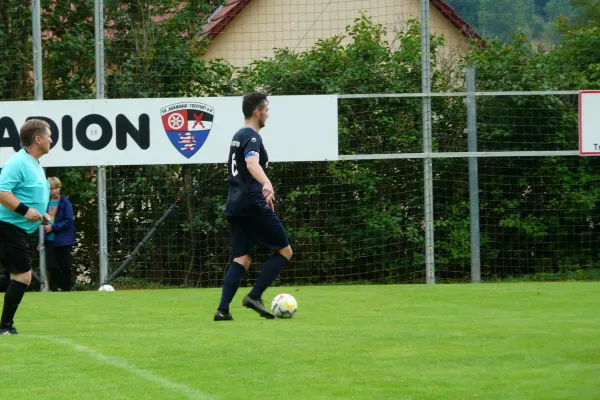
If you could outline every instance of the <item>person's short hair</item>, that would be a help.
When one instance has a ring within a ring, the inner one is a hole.
[[[51,177],[47,179],[50,186],[50,188],[61,188],[61,182],[59,178],[57,177]]]
[[[267,101],[267,96],[265,93],[255,92],[247,94],[243,97],[242,108],[243,113],[245,118],[248,119],[252,117],[254,111],[258,108],[262,108]]]
[[[22,147],[26,147],[33,144],[36,136],[40,136],[44,134],[51,129],[48,123],[42,120],[36,119],[31,119],[26,122],[21,128],[20,133],[20,142]]]

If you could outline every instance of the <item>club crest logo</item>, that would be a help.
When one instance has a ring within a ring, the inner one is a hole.
[[[161,108],[161,116],[164,129],[174,147],[184,156],[189,159],[202,147],[208,137],[213,124],[214,112],[214,108],[206,104],[195,102],[184,102],[174,104]]]

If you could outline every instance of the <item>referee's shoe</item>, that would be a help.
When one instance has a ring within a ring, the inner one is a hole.
[[[18,333],[15,327],[11,325],[7,326],[0,329],[0,335],[14,335],[18,334]]]

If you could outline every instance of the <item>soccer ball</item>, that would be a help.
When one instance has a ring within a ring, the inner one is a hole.
[[[296,299],[292,296],[288,294],[278,294],[273,300],[271,306],[271,310],[273,314],[277,317],[282,318],[292,318],[297,311],[297,303]]]
[[[100,291],[115,291],[114,287],[113,287],[110,285],[103,285],[97,290]]]

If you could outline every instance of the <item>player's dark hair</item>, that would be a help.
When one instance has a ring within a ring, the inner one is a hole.
[[[46,133],[50,128],[48,123],[42,120],[36,119],[31,119],[26,122],[21,128],[20,133],[20,142],[22,147],[26,147],[33,144],[36,136],[40,136]]]
[[[242,107],[243,113],[245,118],[248,119],[252,117],[254,111],[258,108],[262,108],[267,101],[267,95],[264,93],[257,92],[253,93],[246,94],[243,98]]]

